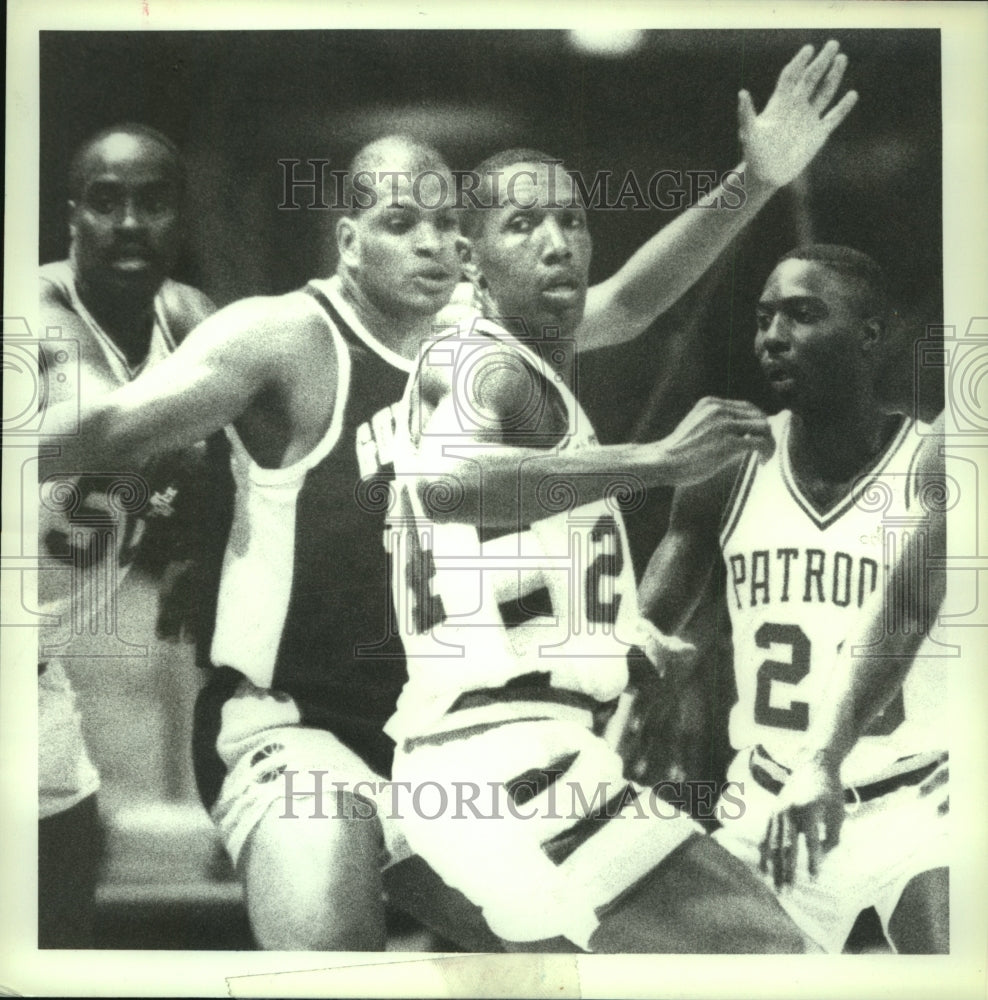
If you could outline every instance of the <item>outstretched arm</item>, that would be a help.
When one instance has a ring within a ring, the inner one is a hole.
[[[612,346],[636,337],[682,296],[714,262],[733,238],[748,224],[776,190],[798,177],[857,102],[856,92],[848,92],[830,111],[826,111],[839,87],[848,61],[835,41],[828,42],[814,58],[813,46],[805,46],[780,73],[776,88],[762,112],[756,114],[749,92],[740,91],[738,113],[743,161],[734,172],[743,176],[744,201],[738,206],[738,192],[720,186],[663,229],[632,256],[614,276],[589,290],[585,316],[577,334],[581,351]]]
[[[795,881],[799,836],[805,836],[809,873],[816,874],[822,853],[838,843],[844,812],[840,767],[869,725],[901,688],[917,652],[936,620],[945,597],[946,573],[928,566],[927,559],[939,560],[946,554],[946,522],[945,503],[922,503],[929,517],[924,529],[912,532],[906,540],[882,590],[876,592],[863,609],[859,629],[844,642],[827,694],[807,736],[806,751],[780,794],[762,846],[763,869],[772,868],[777,886]],[[917,466],[917,482],[921,491],[918,503],[927,498],[943,499],[945,486],[940,416],[933,435],[925,440]],[[888,629],[890,607],[905,612],[894,630]],[[924,601],[902,599],[917,587]],[[818,831],[822,824],[825,833],[821,841]]]
[[[44,417],[41,447],[52,456],[42,463],[44,473],[72,473],[91,468],[137,468],[154,456],[193,445],[243,415],[263,393],[277,395],[299,375],[304,360],[290,312],[273,306],[274,299],[237,302],[204,321],[172,354],[127,385],[100,398],[53,407]],[[335,368],[335,358],[326,358],[325,363]]]
[[[754,449],[768,455],[774,446],[768,421],[752,403],[728,400],[701,399],[669,436],[657,442],[572,448],[566,439],[573,429],[562,428],[552,445],[534,446],[540,434],[544,442],[550,436],[537,425],[519,428],[515,417],[531,406],[532,381],[519,375],[518,363],[506,364],[496,351],[485,364],[474,365],[466,386],[454,375],[426,373],[425,398],[434,393],[434,402],[425,402],[427,416],[420,439],[419,495],[429,517],[437,521],[470,521],[488,528],[517,530],[561,510],[556,501],[564,499],[566,508],[586,505],[613,494],[616,500],[640,488],[701,482]],[[461,426],[455,392],[467,393],[466,405],[485,430],[450,436],[449,429]]]

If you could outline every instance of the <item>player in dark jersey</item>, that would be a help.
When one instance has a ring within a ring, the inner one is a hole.
[[[43,561],[37,586],[42,614],[54,624],[41,630],[39,649],[39,938],[40,947],[92,947],[92,909],[101,835],[96,805],[99,778],[86,749],[70,680],[71,660],[62,654],[81,655],[80,637],[105,628],[120,582],[136,560],[145,560],[150,547],[172,548],[161,529],[185,503],[186,472],[195,462],[188,456],[172,456],[138,477],[90,476],[56,477],[43,485],[38,548]],[[88,404],[110,393],[168,356],[191,329],[214,310],[201,292],[166,277],[176,260],[183,167],[177,149],[167,137],[143,125],[118,125],[89,137],[74,155],[70,171],[69,259],[41,267],[41,322],[51,339],[40,341],[47,406],[70,400]],[[108,648],[97,644],[88,655],[100,656]],[[43,478],[50,465],[40,462]]]
[[[435,152],[412,140],[390,137],[361,151],[348,177],[367,171],[375,197],[353,206],[336,230],[341,262],[335,278],[277,298],[256,298],[233,304],[201,327],[164,371],[154,371],[84,418],[73,448],[114,461],[141,456],[229,425],[237,499],[218,589],[219,609],[211,652],[215,669],[197,711],[196,758],[201,791],[238,862],[259,943],[269,948],[375,948],[384,943],[380,869],[382,837],[393,860],[404,850],[386,822],[350,821],[354,782],[389,775],[393,745],[382,733],[404,676],[404,660],[394,658],[387,550],[384,546],[390,458],[395,379],[406,377],[459,277],[451,175]],[[783,180],[775,171],[777,157],[790,163],[788,134],[794,122],[807,124],[812,141],[795,143],[802,166],[830,133],[819,112],[836,90],[844,64],[832,44],[815,63],[801,51],[780,86],[761,116],[742,104],[745,131],[770,137],[756,149],[774,151],[752,175],[747,204],[730,212],[691,211],[648,243],[617,275],[595,290],[585,329],[588,341],[601,345],[636,336],[689,286]],[[348,509],[313,503],[322,488]],[[340,483],[320,482],[338,462]],[[327,818],[303,822],[321,804]],[[295,820],[286,819],[286,797],[295,803]],[[314,790],[313,769],[326,779]],[[357,604],[376,609],[374,620]]]
[[[893,945],[907,952],[947,951],[947,825],[923,783],[947,775],[946,654],[931,628],[945,591],[944,575],[926,568],[944,553],[946,492],[940,440],[933,427],[885,409],[875,389],[889,310],[884,279],[875,261],[850,248],[824,245],[797,248],[780,261],[767,282],[757,308],[756,354],[783,410],[770,419],[777,446],[770,460],[729,468],[701,488],[677,490],[668,530],[641,583],[642,610],[666,630],[678,629],[718,560],[723,559],[738,697],[730,715],[730,741],[737,753],[727,778],[744,786],[745,812],[725,820],[715,837],[754,869],[770,861],[782,904],[801,928],[828,951],[841,951],[860,910],[874,906]],[[797,841],[805,837],[810,870],[797,871]]]
[[[437,169],[450,189],[452,177],[436,152],[413,140],[392,136],[359,152],[349,174],[405,171],[409,180],[373,185],[377,198],[340,219],[337,232],[341,260],[336,276],[287,295],[234,302],[201,326],[165,370],[154,369],[83,420],[82,435],[68,444],[62,459],[73,468],[93,460],[127,463],[226,427],[235,492],[228,532],[218,532],[216,579],[200,600],[215,605],[215,630],[203,653],[214,665],[197,705],[194,756],[201,797],[217,822],[245,885],[248,910],[257,941],[265,948],[349,949],[382,947],[384,939],[381,861],[402,855],[378,822],[334,820],[337,799],[352,793],[325,791],[326,819],[283,819],[293,786],[281,771],[296,772],[295,789],[311,791],[315,768],[347,787],[390,771],[391,742],[381,732],[404,680],[404,663],[391,624],[389,579],[378,488],[389,477],[391,406],[400,399],[420,341],[431,334],[435,315],[450,298],[459,275],[455,222],[432,177],[411,191],[410,179]],[[311,814],[316,807],[294,799],[297,812]]]

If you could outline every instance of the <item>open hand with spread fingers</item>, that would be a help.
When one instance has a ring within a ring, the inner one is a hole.
[[[858,99],[856,91],[849,91],[828,112],[828,108],[838,89],[849,61],[832,39],[814,56],[813,46],[804,46],[781,72],[774,91],[761,113],[756,114],[751,95],[746,89],[739,92],[739,131],[748,182],[780,187],[789,183],[801,174],[832,133],[848,115]]]
[[[795,883],[798,873],[800,836],[804,839],[807,853],[807,868],[810,876],[815,878],[824,853],[838,843],[844,816],[844,794],[838,768],[815,759],[795,768],[780,793],[760,847],[760,868],[763,873],[771,872],[776,889]]]

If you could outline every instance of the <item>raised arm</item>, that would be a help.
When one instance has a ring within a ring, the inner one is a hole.
[[[851,90],[828,113],[827,108],[838,89],[848,61],[835,41],[829,41],[815,57],[812,45],[802,48],[780,74],[776,88],[762,112],[756,115],[749,92],[739,92],[739,130],[743,160],[734,173],[743,176],[744,201],[739,205],[737,191],[718,186],[639,249],[616,274],[589,290],[585,316],[577,334],[581,351],[620,344],[639,335],[695,283],[733,239],[749,223],[777,189],[798,177],[855,104],[858,96]]]
[[[762,846],[763,868],[772,868],[777,886],[793,882],[797,874],[798,840],[801,835],[806,839],[808,870],[815,875],[822,853],[838,843],[844,812],[840,767],[869,725],[901,688],[919,649],[939,615],[946,591],[946,571],[929,567],[927,560],[940,563],[946,552],[945,478],[942,448],[942,415],[934,426],[934,435],[925,439],[916,468],[922,506],[929,516],[923,529],[909,533],[887,578],[885,588],[875,592],[863,609],[859,627],[843,645],[825,697],[807,736],[804,754],[780,794]],[[895,630],[888,629],[888,609],[893,606],[904,612]],[[917,591],[924,599],[911,601],[903,596]],[[821,824],[825,830],[822,841],[817,834]]]
[[[284,400],[288,387],[297,384],[311,367],[305,330],[308,315],[302,305],[287,304],[284,299],[250,299],[229,306],[203,322],[170,356],[127,385],[96,400],[83,400],[54,407],[45,415],[41,445],[59,448],[58,455],[42,463],[44,473],[69,473],[92,468],[134,469],[156,455],[189,446],[242,417],[261,398],[291,414]],[[334,387],[336,359],[329,341],[318,359]]]
[[[423,377],[422,392],[411,397],[425,420],[421,428],[419,494],[429,516],[437,521],[470,521],[494,529],[519,529],[560,510],[556,502],[563,495],[571,508],[612,496],[619,499],[640,488],[701,482],[754,449],[768,455],[773,447],[771,431],[763,414],[754,405],[742,401],[702,399],[667,438],[651,443],[584,447],[567,447],[568,429],[557,422],[553,430],[546,426],[552,407],[531,407],[533,380],[519,375],[518,358],[493,353],[486,364],[473,366],[468,385],[438,368]],[[463,403],[457,404],[456,392],[467,395],[467,407],[474,416],[469,430],[462,424]],[[540,411],[534,422],[520,427],[516,418],[527,409]],[[463,427],[462,433],[452,437],[438,429]],[[442,501],[452,495],[459,498],[453,505]],[[441,481],[449,491],[433,488]]]

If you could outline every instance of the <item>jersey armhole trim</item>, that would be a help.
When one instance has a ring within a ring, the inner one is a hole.
[[[751,490],[758,463],[757,453],[751,452],[737,473],[720,525],[720,547],[725,547],[739,520]]]
[[[227,425],[224,429],[234,451],[240,460],[248,466],[250,480],[261,485],[275,485],[293,482],[313,468],[328,455],[338,442],[343,427],[345,411],[349,396],[351,367],[350,353],[342,335],[324,313],[320,313],[326,324],[337,352],[338,365],[337,388],[333,414],[326,432],[310,452],[289,465],[277,468],[269,468],[259,465],[249,453],[233,425]]]
[[[341,294],[341,285],[338,275],[325,279],[313,279],[308,282],[303,290],[313,297],[320,305],[335,326],[337,318],[347,325],[354,338],[391,367],[410,375],[416,362],[397,353],[378,340],[362,323],[354,310]]]
[[[160,293],[154,298],[154,311],[157,323],[168,348],[170,352],[174,352],[177,347],[177,342],[169,324],[166,312],[162,307]]]
[[[917,469],[923,445],[922,438],[917,443],[910,458],[906,476],[905,495],[905,510],[910,511],[914,503],[918,498],[923,485],[920,481],[920,475]]]

